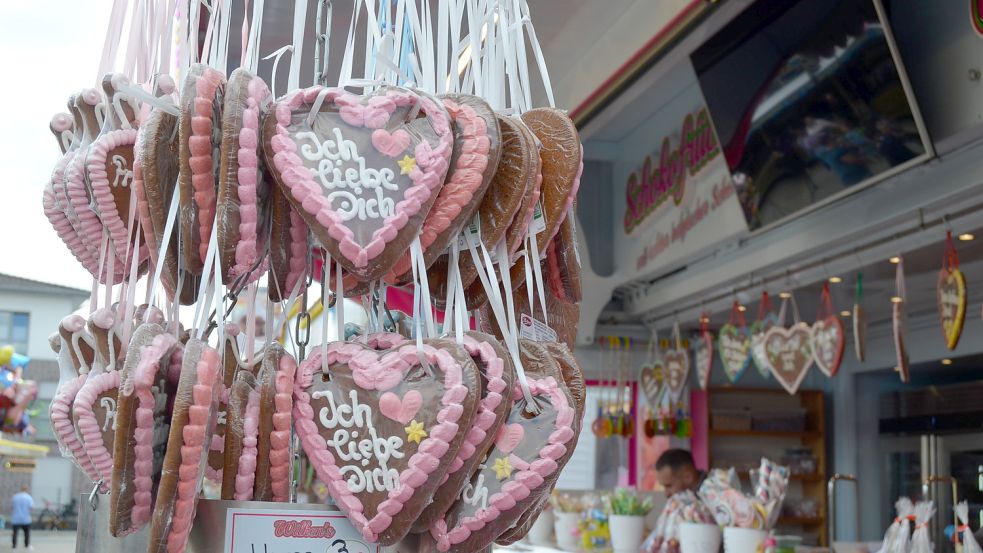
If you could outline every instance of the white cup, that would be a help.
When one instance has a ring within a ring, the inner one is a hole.
[[[547,545],[552,542],[554,526],[554,520],[553,513],[549,510],[540,513],[530,529],[528,536],[529,541],[533,544],[538,545]]]
[[[767,537],[767,532],[763,530],[731,527],[726,527],[723,532],[724,549],[726,553],[757,553],[760,547]]]
[[[700,523],[684,522],[680,524],[680,533],[679,537],[680,543],[681,553],[715,553],[719,552],[722,540],[722,531],[717,525]]]
[[[555,526],[558,549],[574,552],[579,550],[579,542],[577,537],[574,532],[577,527],[577,523],[580,518],[580,514],[575,512],[572,513],[556,511]]]
[[[613,514],[609,516],[609,526],[612,546],[615,553],[638,553],[643,539],[645,518],[643,516],[617,515]]]

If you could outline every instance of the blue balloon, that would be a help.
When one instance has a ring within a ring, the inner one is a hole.
[[[15,383],[15,379],[14,375],[10,370],[0,369],[0,389],[7,389]]]
[[[14,368],[26,368],[31,360],[32,359],[28,356],[14,352],[11,357],[10,366]]]

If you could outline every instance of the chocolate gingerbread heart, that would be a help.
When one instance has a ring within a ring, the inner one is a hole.
[[[812,366],[813,360],[813,353],[810,326],[804,323],[798,323],[788,328],[776,325],[767,331],[764,338],[764,349],[771,372],[789,394],[794,394]]]
[[[816,365],[826,376],[831,378],[836,375],[840,367],[844,353],[846,339],[844,326],[842,321],[835,313],[816,321],[811,328],[811,344]]]
[[[768,314],[757,320],[752,323],[749,329],[751,346],[750,351],[752,360],[761,375],[766,378],[770,378],[771,374],[764,348],[764,337],[767,331],[777,323],[777,317],[773,312]]]
[[[169,381],[168,374],[173,364],[179,372],[183,356],[183,346],[159,325],[151,323],[140,326],[134,331],[122,370],[116,417],[117,426],[113,449],[113,469],[110,490],[110,506],[109,523],[111,535],[119,537],[136,532],[149,523],[162,469],[170,426],[170,406],[177,386]]]
[[[698,380],[701,389],[705,390],[709,387],[712,365],[713,367],[713,341],[712,334],[707,330],[701,330],[695,337],[694,355]]]
[[[441,482],[439,492],[435,494],[432,501],[416,520],[413,532],[424,532],[448,510],[458,497],[460,491],[494,442],[498,429],[510,412],[512,402],[511,391],[514,380],[514,370],[507,350],[493,336],[476,332],[466,332],[463,347],[473,359],[478,369],[481,382],[481,391],[477,414],[458,455]]]
[[[501,135],[495,114],[485,101],[475,96],[462,94],[447,94],[439,97],[450,117],[454,127],[454,147],[446,180],[420,231],[420,241],[423,249],[425,266],[429,267],[438,257],[444,254],[451,241],[456,239],[463,225],[472,219],[495,173],[501,152]],[[412,279],[409,252],[405,252],[387,276],[387,281],[394,283],[406,282]]]
[[[718,346],[721,362],[728,378],[732,383],[738,381],[751,362],[751,339],[746,327],[728,323],[720,328],[718,335]]]
[[[275,103],[264,125],[264,150],[272,172],[282,190],[332,257],[361,280],[372,280],[383,276],[410,245],[443,184],[453,148],[453,135],[447,113],[434,99],[398,87],[382,87],[372,94],[360,97],[339,89],[316,87],[291,92]]]
[[[580,317],[580,310],[579,303],[569,303],[558,299],[549,281],[544,283],[546,290],[546,319],[544,323],[538,298],[535,304],[535,318],[531,315],[533,311],[529,297],[527,284],[524,280],[513,293],[513,297],[516,313],[535,321],[534,328],[548,327],[550,331],[556,334],[556,341],[563,343],[572,350],[576,347],[577,327]],[[482,331],[490,333],[502,339],[503,335],[489,305],[481,306],[479,319]]]
[[[148,552],[184,551],[195,514],[218,410],[218,403],[222,389],[221,383],[222,373],[219,353],[198,339],[191,339],[185,347],[162,473],[154,506],[154,517],[151,525]]]
[[[70,459],[94,482],[99,480],[99,472],[88,457],[77,430],[73,410],[74,401],[79,391],[85,383],[94,354],[91,344],[92,338],[84,329],[85,321],[79,316],[74,315],[64,318],[59,327],[59,338],[61,342],[59,354],[59,364],[69,365],[70,378],[60,382],[49,406],[49,416],[59,448],[63,456]]]
[[[307,269],[307,258],[309,247],[309,230],[305,221],[289,202],[277,184],[270,187],[270,237],[269,241],[270,253],[270,262],[268,283],[268,293],[270,300],[277,302],[284,301],[288,299]]]
[[[575,209],[571,208],[569,212],[561,223],[556,235],[547,247],[545,268],[546,276],[550,283],[553,292],[559,300],[569,303],[579,303],[582,299],[581,263],[579,254],[576,227]]]
[[[237,372],[230,391],[227,407],[227,419],[224,446],[224,461],[222,499],[228,500],[247,501],[253,500],[256,483],[260,434],[260,410],[262,387],[257,382],[257,376],[248,371],[243,370]]]
[[[262,119],[271,97],[270,90],[261,78],[240,67],[233,71],[226,86],[222,116],[221,155],[216,212],[218,245],[222,271],[228,281],[235,281],[240,286],[256,280],[266,270],[263,265],[269,232],[268,200],[270,183],[262,161],[260,141]]]
[[[228,420],[228,408],[232,385],[236,374],[243,366],[239,353],[237,338],[240,331],[238,325],[226,324],[222,352],[222,374],[220,379],[222,388],[219,399],[218,412],[208,455],[208,462],[206,467],[205,478],[216,484],[223,484],[223,472],[226,465],[225,445]]]
[[[273,343],[266,346],[263,364],[273,372],[273,400],[271,404],[273,409],[271,417],[272,428],[269,434],[269,475],[271,500],[277,502],[287,502],[290,498],[291,474],[293,450],[292,445],[292,424],[293,390],[297,367],[297,361],[278,344]]]
[[[179,123],[179,152],[180,170],[178,182],[181,193],[181,253],[185,265],[190,273],[197,275],[202,273],[215,218],[224,102],[226,79],[220,72],[203,64],[194,64],[188,69],[181,95],[181,115]]]
[[[663,359],[665,371],[665,381],[674,402],[679,402],[688,381],[690,366],[689,354],[687,350],[682,348],[675,348],[668,351],[663,354]]]
[[[967,299],[965,276],[960,269],[948,267],[942,269],[939,273],[937,284],[937,302],[943,334],[948,349],[954,350],[958,344],[965,319]]]
[[[450,340],[426,340],[421,350],[414,344],[405,344],[387,352],[376,351],[361,343],[333,343],[317,347],[299,367],[294,399],[294,426],[307,456],[338,506],[345,512],[352,524],[369,541],[387,545],[399,542],[428,503],[447,470],[455,460],[476,413],[478,372],[469,355]],[[324,355],[328,366],[327,374],[321,371]]]
[[[892,303],[892,331],[895,347],[897,364],[895,368],[902,382],[907,383],[910,379],[910,361],[906,345],[907,324],[904,306],[904,300]]]

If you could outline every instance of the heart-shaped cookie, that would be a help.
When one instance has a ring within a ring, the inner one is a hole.
[[[514,262],[517,258],[517,253],[522,246],[541,197],[541,190],[543,182],[542,161],[539,155],[538,141],[521,118],[513,119],[513,123],[518,131],[522,141],[528,145],[524,151],[526,153],[529,170],[526,175],[522,197],[519,207],[505,235],[506,247],[510,261]],[[522,182],[515,182],[512,186],[521,186]],[[544,251],[546,244],[541,244]]]
[[[546,294],[546,303],[548,327],[557,335],[557,341],[564,344],[572,350],[576,346],[577,330],[577,325],[580,319],[580,310],[579,303],[569,303],[558,299],[549,282],[545,282]],[[480,322],[482,330],[503,339],[503,335],[490,306],[486,304],[480,308]],[[514,292],[513,296],[516,313],[527,315],[533,313],[528,292],[527,285],[524,281]],[[528,316],[529,319],[543,323],[540,305],[537,298],[535,306],[536,317]]]
[[[159,109],[153,109],[141,125],[135,147],[134,178],[133,186],[137,201],[138,213],[152,263],[162,263],[161,282],[170,299],[177,295],[181,305],[191,305],[196,301],[199,285],[199,277],[187,271],[180,255],[182,236],[180,223],[175,218],[168,243],[164,243],[168,217],[174,195],[177,191],[179,164],[178,118]]]
[[[307,266],[307,256],[309,248],[309,231],[305,221],[285,197],[278,185],[272,185],[270,189],[269,207],[270,211],[270,236],[269,240],[270,258],[268,293],[270,300],[277,302],[284,301],[288,299],[305,273]]]
[[[957,268],[949,268],[940,271],[937,283],[937,301],[943,334],[948,349],[953,350],[957,347],[965,319],[967,300],[965,277],[961,270]]]
[[[766,332],[764,339],[764,348],[770,371],[789,394],[795,394],[812,365],[814,360],[810,327],[805,323],[797,323],[788,328],[775,325]]]
[[[409,247],[439,191],[449,166],[453,145],[453,134],[447,112],[434,99],[402,88],[384,86],[368,96],[357,96],[340,89],[315,87],[289,93],[274,104],[264,126],[264,151],[272,173],[287,197],[331,256],[361,280],[372,280],[383,276]],[[405,142],[405,149],[394,151]]]
[[[751,362],[751,341],[747,327],[727,323],[721,327],[718,333],[718,346],[721,362],[728,379],[733,383],[739,380]]]
[[[845,349],[845,329],[842,321],[837,315],[830,315],[822,319],[816,320],[811,329],[811,346],[814,353],[814,358],[816,365],[826,376],[831,378],[836,375],[840,367]]]
[[[496,444],[489,452],[447,514],[432,525],[422,550],[455,551],[461,552],[482,550],[504,532],[515,525],[530,506],[537,502],[554,481],[552,477],[561,470],[569,449],[575,447],[577,415],[570,392],[563,381],[557,364],[541,344],[528,342],[524,345],[523,364],[528,366],[527,375],[530,391],[536,403],[537,414],[530,413],[520,385],[513,387],[513,407]],[[513,425],[521,427],[522,440],[515,445],[510,434],[518,434]]]
[[[257,480],[259,443],[261,439],[260,429],[262,416],[260,406],[262,402],[263,385],[258,382],[257,375],[245,370],[237,371],[231,387],[227,407],[227,420],[224,445],[225,466],[222,475],[222,499],[241,501],[253,501]]]
[[[653,408],[659,404],[663,383],[664,370],[660,362],[657,362],[645,365],[641,368],[639,380],[642,392],[649,405]]]
[[[471,357],[477,367],[481,384],[480,400],[473,424],[456,458],[450,467],[431,503],[418,517],[413,527],[414,532],[424,532],[449,509],[458,496],[461,489],[468,480],[498,436],[496,430],[501,427],[511,408],[512,400],[510,391],[514,382],[514,371],[510,356],[503,346],[493,337],[479,332],[466,332],[463,347]]]
[[[489,252],[494,253],[496,247],[505,237],[520,208],[530,178],[535,178],[535,160],[529,151],[534,151],[534,144],[530,142],[530,135],[513,118],[496,115],[501,133],[501,155],[492,180],[478,208],[476,217],[472,221],[476,233]],[[475,309],[487,300],[478,280],[478,270],[469,252],[462,252],[459,264],[461,279],[467,290],[465,297],[469,309]],[[434,302],[441,308],[446,297],[449,256],[440,256],[428,270],[428,280]]]
[[[333,343],[317,347],[299,367],[294,396],[294,426],[306,454],[335,501],[358,531],[369,541],[388,545],[399,541],[427,505],[441,481],[437,475],[444,474],[456,458],[476,413],[478,379],[477,370],[469,355],[449,340],[427,340],[420,350],[413,344],[405,344],[388,351],[377,351],[362,343]],[[422,396],[422,404],[413,420],[405,425],[384,415],[379,408],[381,397],[388,392],[403,398],[413,389]],[[326,355],[327,373],[322,373],[322,361]]]
[[[218,404],[222,389],[222,373],[219,353],[200,340],[192,339],[185,346],[162,472],[154,507],[154,516],[150,527],[149,551],[181,551],[185,549],[195,514],[218,410]]]
[[[63,456],[70,459],[93,481],[98,481],[100,477],[98,471],[88,456],[77,431],[73,409],[75,398],[86,381],[94,354],[91,336],[85,330],[85,320],[75,314],[63,319],[59,326],[59,338],[61,343],[59,354],[59,364],[69,366],[70,379],[61,381],[49,406],[49,416],[59,448]]]
[[[272,429],[270,433],[269,470],[272,501],[279,502],[289,501],[292,476],[291,472],[293,452],[292,439],[293,423],[292,419],[293,391],[297,368],[297,361],[278,344],[272,343],[265,347],[264,364],[273,370],[273,386],[274,396],[273,400]]]
[[[463,225],[472,219],[496,171],[501,153],[501,135],[496,115],[484,100],[476,96],[461,94],[448,94],[439,97],[452,120],[454,132],[454,147],[446,180],[420,230],[420,240],[424,253],[424,264],[428,267],[440,256],[444,254],[451,240],[455,240]],[[409,252],[404,252],[386,279],[391,283],[408,281],[412,278]]]
[[[205,472],[205,478],[216,484],[222,485],[225,465],[225,448],[228,417],[228,408],[232,385],[236,374],[243,366],[239,353],[237,337],[241,331],[237,325],[226,324],[222,352],[222,374],[220,378],[222,389],[219,397],[218,410],[211,443],[208,454],[208,460]]]
[[[216,227],[221,267],[225,280],[243,285],[256,280],[265,271],[264,260],[269,234],[269,179],[262,161],[260,139],[262,131],[261,122],[271,98],[270,90],[261,78],[240,67],[233,71],[226,86],[221,126],[222,132],[216,215],[218,219]]]
[[[750,340],[750,351],[751,359],[761,375],[765,378],[770,378],[771,374],[764,347],[764,336],[769,329],[777,324],[777,317],[773,312],[768,314],[753,322],[749,328]]]
[[[181,116],[179,122],[179,154],[180,170],[178,182],[181,193],[181,254],[185,265],[190,273],[197,275],[202,273],[215,218],[219,163],[221,149],[224,100],[226,80],[222,73],[203,64],[194,64],[188,69],[181,95]]]
[[[688,351],[682,348],[671,349],[663,354],[664,373],[665,383],[668,388],[674,402],[679,402],[686,387],[688,381],[690,366],[690,361]]]
[[[699,331],[696,336],[694,348],[694,355],[696,366],[698,382],[701,389],[706,390],[709,386],[711,373],[713,362],[713,339],[712,334],[708,331]]]
[[[583,148],[575,125],[565,112],[554,108],[536,108],[522,113],[521,119],[535,136],[541,145],[539,152],[542,163],[542,180],[540,200],[546,227],[539,244],[541,248],[541,253],[545,253],[547,246],[555,237],[572,206],[577,194],[583,169]]]
[[[562,301],[569,303],[579,303],[582,299],[581,267],[576,230],[576,223],[575,208],[571,207],[546,251],[546,275],[557,298]]]
[[[864,362],[865,358],[866,331],[867,323],[865,310],[861,304],[855,303],[853,309],[853,319],[852,323],[855,349],[855,353],[858,361]]]
[[[907,383],[910,379],[910,362],[906,347],[906,338],[907,328],[906,315],[904,307],[904,301],[897,301],[892,304],[892,331],[896,353],[896,358],[897,364],[895,368],[902,382]]]
[[[134,533],[149,523],[161,473],[170,427],[170,406],[177,387],[169,381],[168,373],[173,364],[179,372],[183,356],[183,346],[159,325],[151,323],[138,327],[133,333],[121,374],[121,382],[118,398],[117,426],[114,444],[113,469],[109,498],[110,504],[109,524],[111,535],[118,537]]]

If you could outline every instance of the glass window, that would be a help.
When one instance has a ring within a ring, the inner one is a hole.
[[[17,353],[28,355],[29,320],[30,316],[28,313],[4,311],[0,311],[0,346],[5,345],[12,345]]]

